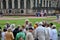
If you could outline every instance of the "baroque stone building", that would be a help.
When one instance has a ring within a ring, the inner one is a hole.
[[[57,7],[57,2],[59,1],[53,0],[0,0],[0,11],[2,11],[4,15],[33,15],[38,11],[35,11],[39,9],[42,10],[46,10],[46,8]],[[43,9],[40,9],[41,8]],[[48,11],[49,11],[49,10],[48,9]]]

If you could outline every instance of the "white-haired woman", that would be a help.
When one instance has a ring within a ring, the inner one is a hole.
[[[15,24],[11,24],[10,26],[12,33],[15,29]]]

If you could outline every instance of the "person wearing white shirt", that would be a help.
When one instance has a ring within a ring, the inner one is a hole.
[[[52,27],[53,23],[50,23],[48,28],[49,34],[49,39],[52,40]]]
[[[48,27],[49,35],[49,39],[52,40],[52,28]]]
[[[49,37],[49,32],[48,28],[49,24],[46,24],[45,29],[46,34],[45,35],[45,40],[50,40]]]
[[[56,25],[53,25],[52,28],[52,40],[58,40],[58,35],[56,34],[58,34],[56,29]]]
[[[45,28],[42,26],[43,24],[41,21],[36,29],[36,37],[34,38],[37,38],[39,40],[45,40]]]
[[[8,30],[4,29],[3,30],[2,35],[2,39],[0,40],[5,40],[5,32]]]

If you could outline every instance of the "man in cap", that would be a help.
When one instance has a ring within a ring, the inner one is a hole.
[[[58,34],[56,29],[56,25],[53,25],[52,28],[52,40],[58,40]]]
[[[25,27],[28,27],[29,25],[29,20],[27,18],[25,21]]]
[[[35,40],[45,40],[45,28],[42,26],[43,24],[41,21],[36,29],[36,35]]]

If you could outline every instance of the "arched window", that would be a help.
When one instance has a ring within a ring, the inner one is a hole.
[[[11,9],[12,9],[12,0],[8,0],[8,8]]]
[[[6,0],[3,0],[3,9],[6,9]]]
[[[24,0],[20,0],[20,8],[23,9],[24,9]]]
[[[18,0],[14,0],[14,5],[15,9],[18,9]]]

